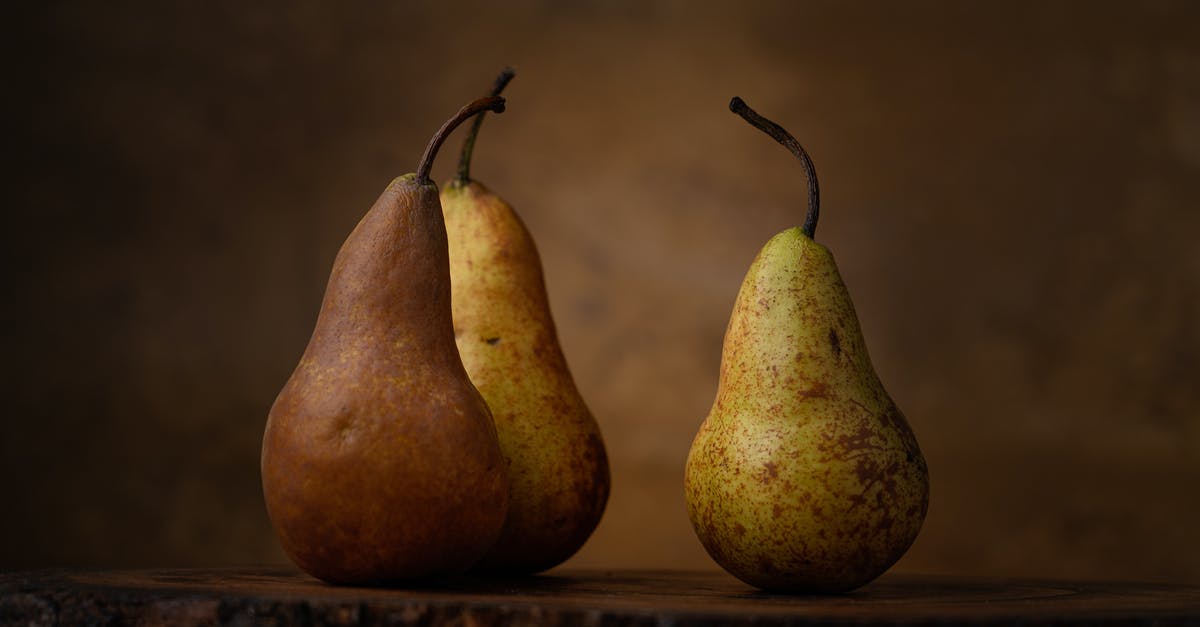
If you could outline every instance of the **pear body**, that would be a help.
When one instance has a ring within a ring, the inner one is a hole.
[[[552,567],[574,555],[598,525],[611,487],[607,458],[599,427],[577,389],[559,344],[548,301],[540,259],[533,239],[512,207],[477,181],[448,183],[442,196],[449,240],[454,326],[459,351],[469,376],[491,407],[510,482],[510,506],[499,540],[478,566],[478,570],[532,574]]]
[[[838,592],[854,589],[876,578],[900,558],[917,536],[929,503],[927,467],[910,426],[880,382],[871,363],[851,301],[830,252],[795,228],[774,236],[759,253],[740,288],[724,341],[717,397],[690,450],[685,469],[685,493],[691,522],[707,551],[721,566],[747,583],[768,590],[800,592]]]
[[[301,569],[327,582],[355,584],[392,582],[462,572],[478,561],[497,538],[507,509],[507,478],[490,412],[464,371],[453,337],[447,243],[437,188],[409,174],[392,182],[346,240],[336,258],[313,334],[300,362],[270,410],[263,443],[261,469],[267,510],[284,549]]]

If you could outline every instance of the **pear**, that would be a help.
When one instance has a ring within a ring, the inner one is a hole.
[[[822,593],[850,591],[873,580],[898,560],[916,538],[928,507],[928,470],[910,425],[881,383],[871,363],[851,299],[829,250],[813,240],[819,208],[816,173],[807,154],[791,135],[735,98],[729,108],[791,150],[804,166],[809,182],[809,210],[804,226],[787,229],[771,238],[753,261],[738,294],[724,339],[717,396],[690,449],[685,472],[685,495],[691,522],[704,547],[719,565],[748,584],[771,591]]]
[[[266,508],[284,550],[303,571],[328,582],[343,584],[385,583],[463,572],[477,562],[497,539],[507,511],[509,483],[488,407],[466,374],[454,341],[447,242],[438,190],[428,177],[434,156],[448,133],[464,120],[485,110],[503,111],[503,98],[480,99],[463,108],[434,135],[416,172],[394,179],[350,234],[336,256],[313,334],[297,366],[269,412],[262,449],[261,470]]]
[[[465,140],[458,176],[444,187],[442,200],[449,241],[453,317],[457,343],[466,371],[491,408],[510,482],[510,505],[499,540],[478,565],[478,570],[518,574],[539,572],[560,564],[576,552],[596,528],[606,504],[610,483],[606,453],[599,427],[577,389],[558,340],[549,305],[540,259],[534,240],[516,212],[504,199],[469,177],[470,160],[482,115]],[[513,75],[509,68],[498,79],[492,95],[498,94]]]

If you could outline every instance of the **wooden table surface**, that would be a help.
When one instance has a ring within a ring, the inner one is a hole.
[[[397,624],[520,625],[669,625],[788,624],[925,625],[934,623],[964,625],[1200,625],[1200,587],[1150,584],[999,580],[968,578],[889,575],[854,593],[834,596],[792,596],[761,593],[720,572],[652,571],[555,571],[545,576],[489,579],[454,579],[419,588],[392,589],[333,587],[284,567],[107,571],[53,570],[0,574],[0,624],[369,625]]]

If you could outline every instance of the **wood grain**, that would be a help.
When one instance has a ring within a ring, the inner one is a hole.
[[[487,625],[528,624],[551,625],[816,625],[821,624],[906,625],[949,623],[964,625],[1200,625],[1200,588],[1173,585],[1052,581],[1027,581],[917,576],[887,576],[850,595],[800,597],[761,593],[722,573],[673,571],[564,571],[536,577],[481,579],[459,578],[403,589],[333,587],[294,571],[275,567],[249,568],[106,571],[57,570],[0,574],[0,624],[43,624],[322,625]]]

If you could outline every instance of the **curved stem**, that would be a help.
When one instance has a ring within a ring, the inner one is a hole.
[[[809,204],[802,231],[808,238],[813,238],[819,215],[819,191],[818,182],[814,166],[808,154],[798,141],[789,133],[776,123],[763,117],[752,109],[739,97],[734,97],[730,102],[729,109],[740,116],[753,126],[770,136],[796,156],[804,168],[807,179],[809,191]]]
[[[467,183],[470,179],[470,164],[476,139],[484,119],[485,115],[479,115],[475,120],[464,141],[460,158],[457,174],[455,180],[460,183]],[[490,95],[494,97],[499,95],[515,75],[515,71],[510,67],[506,67],[497,77]]]
[[[464,121],[472,116],[488,110],[500,113],[505,110],[505,100],[500,97],[489,97],[475,100],[458,111],[453,117],[446,121],[434,135],[427,146],[419,164],[416,174],[417,184],[428,184],[432,183],[429,177],[433,161],[441,145],[449,134]]]

